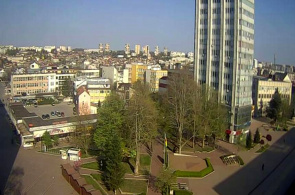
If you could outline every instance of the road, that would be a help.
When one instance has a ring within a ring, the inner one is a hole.
[[[15,142],[13,144],[11,140],[13,137],[12,128],[6,116],[6,111],[4,107],[0,107],[0,147],[0,154],[1,158],[0,165],[0,195],[4,194],[4,189],[6,185],[6,190],[5,194],[28,194],[32,195],[49,194],[77,194],[71,186],[66,181],[62,176],[60,168],[60,164],[68,162],[66,160],[62,160],[59,156],[55,156],[39,153],[33,149],[29,150],[18,146]],[[3,83],[0,83],[0,100],[4,99],[4,87]]]

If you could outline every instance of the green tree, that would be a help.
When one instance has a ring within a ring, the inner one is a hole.
[[[51,134],[47,131],[46,130],[42,136],[42,141],[44,145],[48,148],[52,147],[52,143],[53,145],[52,140],[50,135]]]
[[[122,165],[122,154],[121,141],[116,131],[114,130],[110,130],[112,134],[112,136],[107,139],[105,144],[105,148],[107,152],[104,153],[104,157],[103,180],[105,184],[108,189],[114,191],[116,194],[116,190],[122,185],[124,180],[125,170],[123,166]]]
[[[112,136],[112,131],[116,132],[122,137],[124,137],[123,134],[126,133],[123,128],[123,125],[125,120],[124,113],[125,111],[124,102],[121,100],[119,95],[113,92],[108,96],[107,96],[103,104],[99,107],[98,108],[98,112],[97,127],[94,134],[94,141],[96,145],[101,151],[105,151],[105,145],[108,138]]]
[[[254,136],[254,143],[260,143],[260,138],[261,140],[260,136],[260,133],[258,127],[257,129]]]
[[[134,144],[136,152],[135,174],[138,174],[139,169],[140,157],[140,149],[143,144],[151,144],[153,139],[156,138],[158,125],[157,124],[157,118],[158,114],[155,103],[153,101],[150,96],[150,91],[149,86],[140,81],[138,81],[133,84],[133,95],[130,100],[127,109],[128,128],[130,129],[130,134]]]
[[[276,89],[276,90],[270,102],[269,101],[269,105],[266,109],[267,116],[266,114],[266,116],[272,119],[276,122],[278,119],[280,115],[282,103],[281,97],[278,91],[278,89]]]
[[[246,148],[250,149],[252,146],[252,135],[250,131],[249,132],[246,139]]]
[[[53,138],[53,144],[56,146],[60,145],[59,144],[59,136],[58,135],[54,135]]]
[[[169,194],[169,190],[171,186],[171,184],[176,182],[176,176],[174,175],[172,170],[168,169],[162,169],[158,177],[157,178],[155,185],[160,191],[161,189],[162,194]]]

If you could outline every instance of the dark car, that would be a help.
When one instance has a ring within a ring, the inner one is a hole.
[[[61,116],[64,117],[65,116],[64,112],[61,112]]]
[[[34,103],[34,107],[38,107],[37,103]]]
[[[48,114],[45,115],[46,119],[50,119],[50,115]]]
[[[46,115],[42,115],[42,119],[46,119]]]
[[[51,113],[51,116],[55,116],[55,112],[53,110]]]

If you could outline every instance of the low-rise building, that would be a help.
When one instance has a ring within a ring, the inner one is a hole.
[[[76,108],[78,112],[78,115],[89,115],[91,112],[90,96],[88,90],[87,91],[86,86],[81,86],[77,89],[76,102]]]
[[[276,90],[280,93],[282,99],[283,99],[287,100],[290,105],[291,101],[292,89],[292,85],[291,81],[287,75],[286,75],[284,79],[281,81],[274,80],[272,79],[259,76],[254,76],[253,79],[252,93],[253,105],[255,106],[254,111],[254,117],[266,116],[266,109],[269,105],[269,103],[271,100]]]
[[[161,70],[161,66],[159,65],[154,65],[156,66],[152,66],[151,69],[146,70],[145,75],[145,82],[148,83],[149,83],[151,91],[154,92],[158,92],[159,90],[159,81],[161,77],[167,76],[168,72],[167,70]]]

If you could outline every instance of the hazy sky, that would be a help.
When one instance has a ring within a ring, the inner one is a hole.
[[[180,51],[193,51],[194,9],[194,0],[17,0],[0,0],[0,45],[12,44],[16,46],[29,46],[62,45],[85,48],[97,48],[99,43],[109,43],[113,50],[124,49],[125,43],[129,43],[134,50],[134,44],[150,45],[152,51],[157,44],[162,51],[165,45],[169,50]],[[277,62],[287,64],[295,64],[295,0],[256,0],[255,5],[255,56],[258,60],[273,61],[273,55],[276,54]]]

